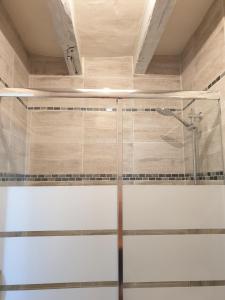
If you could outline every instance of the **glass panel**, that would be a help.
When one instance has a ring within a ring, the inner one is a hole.
[[[93,299],[117,299],[118,266],[117,261],[117,152],[117,101],[113,99],[78,99],[56,98],[52,99],[32,98],[23,98],[1,98],[0,107],[0,155],[0,177],[1,181],[0,194],[0,257],[1,283],[10,290],[1,295],[5,300],[26,299],[66,299],[71,300],[75,298],[86,300],[92,296]],[[16,291],[12,292],[8,286],[14,284]],[[36,287],[37,291],[32,290],[33,284],[41,284]],[[94,287],[96,291],[89,289]],[[68,287],[72,288],[70,293]]]
[[[170,299],[207,299],[206,294],[215,299],[221,299],[225,288],[220,286],[225,275],[224,259],[225,241],[224,230],[225,223],[224,200],[222,143],[221,144],[220,107],[218,101],[200,100],[139,100],[123,100],[123,229],[123,250],[124,300],[141,299],[155,299],[159,300]]]

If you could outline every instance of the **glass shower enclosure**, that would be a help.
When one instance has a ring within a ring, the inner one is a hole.
[[[101,300],[168,299],[223,299],[225,288],[225,210],[224,169],[221,124],[220,102],[217,94],[208,92],[145,93],[130,91],[70,91],[42,91],[15,89],[1,89],[0,114],[1,148],[0,173],[0,267],[1,271],[0,300],[57,300],[62,299]]]

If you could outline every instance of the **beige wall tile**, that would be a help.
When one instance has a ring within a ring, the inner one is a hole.
[[[177,91],[181,90],[181,87],[180,76],[176,75],[136,75],[134,78],[134,89],[149,91]]]
[[[103,88],[120,89],[133,89],[133,78],[107,77],[85,77],[84,83],[84,87],[88,89],[99,89]]]
[[[36,112],[32,113],[32,127],[49,126],[55,127],[75,126],[79,127],[82,126],[82,114],[84,114],[80,111],[38,111],[40,112]]]
[[[30,75],[29,80],[29,87],[32,88],[46,88],[65,89],[70,89],[74,88],[75,89],[84,87],[84,82],[83,77],[79,76],[50,76],[34,75]]]
[[[19,88],[27,88],[29,85],[29,74],[27,70],[23,64],[17,56],[15,54],[14,65],[14,82],[13,86]]]
[[[164,142],[154,142],[150,143],[134,143],[134,173],[167,173],[183,172],[183,149],[179,146],[178,148],[177,144],[171,144]]]
[[[85,145],[84,146],[84,156],[83,167],[84,173],[116,173],[117,171],[117,145],[115,144],[87,144]]]
[[[13,50],[4,36],[0,30],[0,71],[1,77],[8,85],[12,87],[13,85],[13,70],[14,58],[14,54]]]
[[[31,143],[30,148],[30,161],[29,172],[32,173],[48,174],[59,173],[63,174],[64,173],[82,173],[82,144],[72,143],[68,144],[59,142],[57,143]]]
[[[133,62],[132,57],[105,57],[107,58],[99,57],[89,57],[91,58],[86,57],[85,59],[84,57],[84,75],[86,78],[89,77],[132,77],[133,75]]]
[[[116,143],[117,141],[117,133],[116,129],[95,128],[85,128],[84,131],[84,144],[88,144],[103,143],[101,144],[108,143]]]
[[[115,112],[85,112],[84,115],[84,124],[85,128],[102,128],[107,129],[105,128],[112,129],[116,129],[117,127],[117,113]]]

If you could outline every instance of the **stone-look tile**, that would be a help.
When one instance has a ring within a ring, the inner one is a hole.
[[[84,87],[88,89],[99,89],[103,88],[120,89],[133,89],[133,78],[129,78],[111,77],[85,77],[84,82]]]
[[[181,87],[180,76],[176,75],[138,75],[134,76],[134,89],[140,90],[151,91],[177,91],[181,90]]]
[[[183,148],[178,148],[176,144],[169,144],[165,142],[153,142],[151,143],[134,143],[134,173],[158,173],[162,172],[164,173],[179,172],[183,172]]]
[[[195,42],[194,37],[191,37],[184,50],[181,56],[181,68],[182,74],[181,78],[182,84],[182,89],[185,90],[193,90],[194,83],[195,65]]]
[[[133,134],[134,136],[133,125],[134,114],[133,112],[129,112],[125,111],[127,112],[123,112],[122,116],[123,120],[122,122],[123,124],[123,143],[129,143],[133,142]]]
[[[30,75],[29,80],[29,87],[34,89],[45,88],[65,89],[75,89],[84,88],[84,82],[83,77],[79,76],[50,76],[34,75]]]
[[[69,126],[76,126],[80,127],[82,123],[82,114],[84,114],[80,111],[39,111],[41,112],[36,112],[32,113],[32,127],[41,126],[52,126],[54,129],[56,125],[58,127]]]
[[[8,85],[12,87],[13,85],[13,72],[14,56],[14,52],[2,32],[0,30],[0,76]]]
[[[212,37],[208,40],[197,54],[195,60],[196,67],[195,68],[195,78],[193,88],[197,90],[203,89],[218,76],[222,73],[225,67],[225,60],[224,55],[225,49],[224,40],[224,36],[223,27],[216,35]]]
[[[89,57],[91,58],[86,57],[84,60],[84,75],[86,78],[91,77],[132,77],[133,75],[133,62],[132,57],[108,57],[104,58],[100,57]]]
[[[134,153],[133,148],[133,143],[123,143],[122,148],[123,146],[123,173],[133,173],[133,157]]]
[[[85,128],[93,128],[116,129],[117,127],[117,113],[115,112],[85,112],[84,115],[84,124]]]
[[[62,143],[61,144],[59,140],[58,143],[31,143],[30,148],[30,159],[29,172],[37,174],[43,173],[42,174],[67,173],[82,173],[82,145],[75,143]]]
[[[96,144],[100,143],[104,144],[105,143],[116,143],[117,141],[117,130],[115,129],[96,128],[95,128],[84,128],[84,144]]]
[[[84,173],[116,173],[117,171],[117,145],[115,144],[108,144],[104,143],[106,144],[88,144],[84,145],[83,169]]]
[[[182,147],[182,141],[183,137],[182,126],[175,118],[163,116],[156,112],[138,112],[134,114],[134,141],[137,142],[163,141],[167,141],[170,143],[174,143],[181,144],[180,147]]]
[[[225,60],[224,53],[225,49],[224,38],[224,33],[223,12],[220,0],[215,0],[206,15],[187,45],[182,55],[182,84],[184,90],[203,90],[219,75],[225,70]]]
[[[14,81],[13,86],[17,88],[27,88],[29,85],[29,74],[27,70],[23,64],[17,56],[18,55],[15,55],[14,62]]]
[[[33,127],[32,125],[31,130],[31,143],[43,143],[43,145],[46,143],[53,143],[51,144],[58,143],[66,144],[71,143],[82,143],[83,141],[82,130],[84,129],[80,126],[39,126]]]

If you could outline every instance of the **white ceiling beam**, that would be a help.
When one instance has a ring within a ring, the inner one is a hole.
[[[137,47],[134,58],[135,74],[145,74],[160,41],[172,12],[176,4],[176,0],[149,0],[145,12]]]
[[[52,18],[53,23],[58,39],[59,44],[63,51],[66,64],[70,75],[81,74],[82,72],[81,61],[78,46],[78,41],[77,41],[75,28],[72,15],[72,8],[70,4],[69,0],[49,0],[48,3]]]

